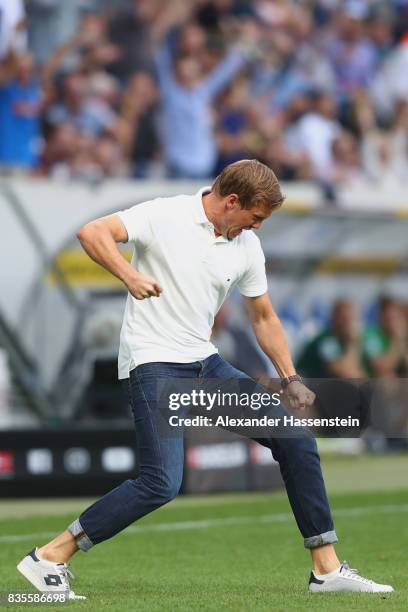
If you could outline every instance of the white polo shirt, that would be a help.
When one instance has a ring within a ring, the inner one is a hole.
[[[128,295],[121,333],[118,364],[120,379],[129,377],[129,371],[138,365],[149,362],[166,362],[187,363],[205,359],[218,351],[210,341],[211,332],[215,315],[233,287],[237,286],[243,295],[253,297],[264,294],[267,290],[264,255],[258,238],[252,230],[244,231],[231,241],[221,236],[216,239],[213,226],[206,216],[202,201],[202,194],[210,191],[211,187],[205,187],[196,194],[156,199],[142,203],[118,213],[127,231],[129,240],[134,243],[133,266],[140,272],[156,279],[163,289],[161,296],[140,300]]]

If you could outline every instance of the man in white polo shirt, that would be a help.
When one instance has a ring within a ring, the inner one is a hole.
[[[263,253],[257,236],[250,230],[259,228],[264,220],[284,202],[277,179],[270,169],[256,160],[243,160],[227,167],[216,179],[212,186],[200,190],[197,194],[157,199],[87,224],[78,233],[78,238],[89,256],[120,279],[129,291],[121,334],[119,357],[119,377],[126,380],[136,427],[139,476],[132,480],[127,480],[86,509],[64,532],[42,547],[33,549],[18,565],[20,572],[40,590],[68,591],[72,599],[79,598],[70,590],[68,561],[79,550],[85,551],[113,536],[138,519],[173,499],[181,486],[184,458],[183,436],[161,436],[157,380],[188,379],[250,380],[246,374],[237,370],[219,356],[210,339],[214,316],[233,287],[237,287],[245,299],[250,319],[259,345],[271,360],[281,378],[286,398],[292,408],[301,410],[314,402],[314,394],[304,386],[294,369],[283,329],[268,297]],[[323,480],[316,444],[312,436],[303,432],[295,436],[274,436],[268,433],[255,439],[271,450],[279,465],[296,521],[304,539],[304,546],[311,550],[313,568],[309,584],[309,591],[389,591],[393,588],[364,579],[338,560],[333,545],[337,541]],[[134,243],[134,257],[129,264],[117,248],[116,242]]]
[[[146,202],[118,214],[127,232],[129,241],[135,242],[135,251],[132,263],[143,274],[157,281],[149,295],[160,294],[160,300],[141,300],[128,298],[121,336],[119,356],[119,378],[128,378],[131,370],[138,365],[149,362],[163,362],[186,363],[202,360],[218,351],[209,340],[215,315],[233,286],[238,286],[243,295],[253,297],[265,294],[267,287],[263,252],[258,239],[253,232],[244,232],[240,229],[232,231],[231,236],[215,236],[213,223],[207,218],[202,202],[212,190],[208,186],[193,196],[184,195],[171,198],[159,198],[153,202]],[[260,209],[254,223],[259,226],[267,213]],[[253,226],[252,212],[245,225]],[[146,296],[142,291],[141,298]]]

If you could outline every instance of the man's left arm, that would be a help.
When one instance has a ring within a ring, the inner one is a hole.
[[[246,306],[253,329],[259,345],[264,352],[273,363],[279,375],[282,379],[286,379],[297,374],[291,357],[287,340],[283,327],[274,309],[267,293],[264,294],[256,297],[245,297]],[[297,409],[303,409],[312,405],[315,398],[314,393],[307,388],[301,381],[296,380],[291,382],[286,386],[285,393],[289,401],[291,407]]]
[[[198,87],[199,91],[210,99],[215,98],[222,90],[226,88],[246,63],[246,58],[244,53],[238,48],[231,50],[222,58],[214,69],[203,79]]]

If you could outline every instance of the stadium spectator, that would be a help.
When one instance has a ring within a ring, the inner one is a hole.
[[[398,188],[408,175],[407,154],[407,135],[400,135],[394,132],[388,132],[384,130],[375,129],[364,136],[362,142],[362,148],[363,158],[366,176],[371,180],[372,184],[378,184],[384,188]]]
[[[121,52],[119,46],[114,44],[110,41],[108,32],[109,22],[107,15],[100,15],[93,12],[84,14],[80,20],[79,31],[68,41],[67,45],[71,45],[72,50],[67,62],[69,70],[75,69],[84,71],[90,74],[94,72],[102,71],[106,72],[112,64],[120,58]]]
[[[265,147],[263,148],[261,157],[267,165],[271,167],[277,175],[279,175],[283,180],[290,181],[295,179],[302,180],[310,179],[312,176],[310,160],[304,151],[298,151],[288,148],[283,138],[278,134],[272,134],[265,140]]]
[[[353,133],[343,130],[335,139],[332,146],[332,166],[329,178],[332,183],[339,184],[351,185],[364,181],[359,149],[357,140]]]
[[[407,376],[408,372],[408,330],[407,323],[403,306],[400,302],[393,298],[388,296],[382,296],[379,301],[379,305],[378,324],[368,329],[364,337],[364,351],[368,372],[375,377],[381,377],[394,378],[400,376]]]
[[[81,5],[81,0],[71,0],[68,2],[62,2],[59,0],[29,0],[27,3],[27,13],[29,21],[29,43],[37,62],[41,65],[45,64],[50,56],[55,52],[57,48],[66,43],[74,34],[77,28],[77,23],[79,18]],[[7,3],[12,4],[16,1],[6,0]]]
[[[84,132],[79,132],[78,142],[73,156],[70,162],[69,169],[69,178],[87,181],[91,183],[98,182],[102,179],[102,170],[98,165],[96,159],[96,154],[98,142],[95,136],[90,133]]]
[[[212,174],[237,157],[254,156],[270,165],[284,180],[315,179],[333,199],[337,186],[366,180],[392,189],[404,184],[407,174],[407,132],[406,119],[408,59],[408,9],[405,1],[321,0],[305,3],[292,0],[246,2],[230,0],[199,2],[152,0],[73,0],[67,4],[51,0],[31,0],[27,3],[29,40],[38,62],[33,68],[39,97],[43,102],[31,123],[44,143],[43,162],[38,172],[56,174],[49,157],[54,149],[54,134],[68,133],[56,127],[69,122],[79,135],[77,160],[85,155],[83,144],[91,133],[96,147],[99,138],[114,139],[121,150],[119,167],[133,177],[162,176],[167,165],[172,176],[196,178]],[[9,68],[9,57],[1,59],[1,50],[10,45],[16,58],[25,44],[20,2],[0,1],[1,27],[8,28],[0,43],[0,72],[4,85]],[[251,61],[240,60],[246,71],[234,82],[234,69],[222,73],[228,58],[244,53]],[[167,31],[167,51],[158,53],[159,83],[155,82],[154,49]],[[2,119],[10,112],[3,87],[0,102]],[[15,147],[8,130],[2,133],[3,150]],[[89,152],[101,178],[106,175],[93,153]],[[34,157],[22,167],[35,168],[38,151]],[[234,49],[237,38],[243,38],[241,52]],[[21,168],[21,162],[10,158],[7,163]],[[219,83],[212,89],[213,75],[219,75]],[[14,13],[13,21],[7,18],[8,10]],[[62,167],[57,159],[58,173]]]
[[[66,123],[61,123],[51,130],[44,149],[39,166],[38,171],[40,175],[48,176],[58,178],[70,178],[70,165],[75,155],[78,148],[78,140],[80,137],[78,130],[70,124]]]
[[[284,180],[290,181],[295,179],[306,180],[311,179],[313,174],[311,161],[306,151],[294,146],[292,137],[295,131],[293,127],[302,116],[310,110],[310,97],[304,94],[299,94],[294,97],[288,105],[284,112],[277,113],[265,119],[259,107],[255,107],[257,115],[257,129],[263,141],[258,155]]]
[[[314,42],[314,36],[318,36],[318,32],[314,30],[311,34],[310,38],[304,41],[296,51],[293,57],[293,66],[297,73],[299,85],[298,89],[295,93],[299,96],[299,93],[306,93],[311,90],[320,91],[326,91],[335,92],[335,75],[331,64],[326,56]]]
[[[125,123],[126,127],[122,140],[126,154],[130,164],[132,175],[138,178],[143,178],[152,174],[152,169],[159,159],[159,140],[157,120],[158,91],[152,76],[143,72],[138,72],[133,75],[123,93],[121,108],[121,116]]]
[[[304,114],[287,133],[287,143],[290,150],[294,153],[299,149],[305,153],[311,162],[313,174],[316,178],[326,181],[328,176],[331,174],[333,165],[333,145],[336,138],[340,135],[341,129],[340,124],[336,118],[336,104],[334,98],[326,92],[321,91],[310,94],[311,106],[310,111]]]
[[[208,44],[207,33],[203,27],[193,22],[189,22],[177,32],[177,27],[173,33],[173,34],[177,36],[176,46],[178,55],[195,56],[199,61],[205,73],[209,72],[212,67],[212,58]]]
[[[213,174],[217,158],[217,149],[211,114],[211,106],[216,96],[224,90],[246,62],[244,53],[238,48],[230,50],[209,74],[203,75],[199,59],[191,55],[178,55],[174,62],[167,40],[157,50],[155,56],[162,101],[163,121],[163,148],[170,175],[175,178],[208,178]]]
[[[396,104],[393,118],[387,129],[378,126],[373,105],[365,92],[360,92],[355,101],[355,119],[361,138],[361,157],[365,175],[370,181],[384,188],[398,188],[408,175],[408,101],[401,101]]]
[[[384,121],[391,119],[395,108],[398,103],[408,99],[408,34],[405,34],[401,41],[388,55],[369,85],[373,101],[377,112]]]
[[[388,2],[378,2],[373,5],[370,10],[368,24],[368,35],[370,39],[374,44],[378,60],[383,61],[392,49],[394,41],[393,37],[396,18]]]
[[[408,410],[406,378],[408,371],[408,331],[406,314],[402,303],[392,297],[383,295],[379,300],[378,324],[367,329],[363,341],[366,368],[369,375],[380,379],[375,388],[376,392],[371,404],[372,420],[377,436],[379,431],[384,437],[385,446],[388,450],[400,452],[408,450]]]
[[[222,98],[220,106],[216,132],[218,145],[218,160],[215,172],[217,175],[226,166],[241,159],[249,158],[254,151],[255,147],[251,142],[251,133],[253,126],[251,125],[249,83],[247,79],[236,79],[227,90]]]
[[[332,312],[330,325],[305,346],[297,361],[296,369],[304,375],[313,378],[362,378],[364,374],[364,367],[362,355],[361,328],[359,317],[354,304],[347,300],[342,299],[335,302]]]
[[[46,121],[51,125],[57,125],[63,123],[68,123],[82,132],[86,132],[95,135],[103,134],[103,132],[114,128],[115,123],[117,116],[109,104],[104,100],[102,96],[92,96],[90,79],[85,74],[78,72],[72,72],[65,76],[62,87],[60,99],[50,106],[46,114]]]
[[[242,15],[252,14],[251,9],[247,6],[248,2],[236,2],[233,0],[207,0],[202,3],[198,3],[196,14],[197,21],[210,32],[215,33],[221,33],[225,27],[225,24],[229,22],[232,18]]]
[[[142,71],[154,74],[154,63],[151,48],[151,30],[164,6],[163,0],[132,0],[130,6],[118,11],[111,20],[109,28],[109,39],[119,50],[117,59],[110,64],[109,71],[124,84],[125,84],[133,73]]]
[[[30,169],[36,166],[39,154],[41,132],[40,131],[40,114],[42,102],[42,93],[38,77],[36,73],[33,56],[28,53],[17,55],[10,52],[0,67],[0,166],[7,168],[15,168]]]
[[[118,178],[127,176],[128,172],[127,164],[123,155],[123,150],[114,136],[107,134],[99,138],[95,152],[95,161],[101,173],[101,177],[114,178]]]
[[[327,56],[332,65],[335,74],[337,90],[342,100],[348,100],[357,89],[367,87],[375,74],[378,59],[374,42],[367,37],[366,20],[369,16],[368,3],[354,0],[346,0],[343,7],[334,21],[334,35],[330,36],[327,48]]]

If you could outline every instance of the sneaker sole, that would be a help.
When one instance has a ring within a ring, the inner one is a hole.
[[[317,590],[313,590],[309,588],[308,592],[312,594],[325,593],[348,593],[363,594],[367,594],[382,595],[388,593],[392,593],[396,591],[393,588],[392,590],[364,591],[358,590],[360,591],[355,591],[344,589],[327,589],[325,590],[321,589]]]

